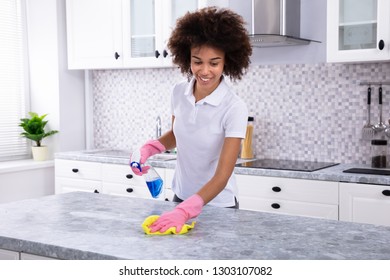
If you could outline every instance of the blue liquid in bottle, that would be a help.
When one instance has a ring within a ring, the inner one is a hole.
[[[150,168],[147,173],[143,175],[144,177],[149,190],[153,198],[158,198],[161,193],[163,189],[163,181],[162,179],[157,172],[151,165]]]
[[[146,181],[146,183],[153,198],[158,198],[162,191],[163,181],[161,178],[158,178],[152,181]]]
[[[150,192],[153,198],[158,198],[162,191],[163,181],[155,169],[151,166],[150,167],[147,173],[143,174],[143,176]],[[129,164],[133,167],[137,168],[141,171],[142,171],[142,167],[140,163],[139,164],[140,157],[140,153],[138,152],[139,153],[135,153],[131,156],[133,161]]]

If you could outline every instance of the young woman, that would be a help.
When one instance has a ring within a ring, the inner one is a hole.
[[[150,226],[151,232],[163,232],[174,226],[179,233],[186,221],[199,215],[205,204],[221,207],[227,207],[238,208],[238,201],[237,192],[233,170],[239,153],[241,141],[245,137],[248,114],[246,105],[232,90],[225,81],[225,76],[229,76],[233,80],[240,80],[242,76],[249,66],[252,49],[242,17],[227,9],[221,9],[214,7],[208,7],[192,13],[188,13],[178,20],[169,40],[168,45],[173,57],[173,61],[188,78],[186,82],[181,82],[174,87],[171,100],[172,108],[172,128],[157,140],[150,140],[143,145],[140,150],[142,165],[150,156],[177,147],[177,162],[172,187],[175,194],[174,202],[182,202],[171,211],[164,213]],[[134,174],[141,175],[149,169],[146,165],[141,172],[136,168],[132,167]]]

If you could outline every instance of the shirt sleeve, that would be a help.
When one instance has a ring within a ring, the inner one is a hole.
[[[239,100],[239,101],[235,103],[227,113],[226,115],[225,122],[225,137],[244,138],[245,138],[248,118],[248,110],[246,104],[241,100]]]

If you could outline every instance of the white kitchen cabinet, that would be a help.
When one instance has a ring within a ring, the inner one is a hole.
[[[0,249],[0,260],[19,260],[20,256],[19,257],[19,252],[12,251],[3,249]]]
[[[88,69],[111,68],[119,68],[123,66],[123,54],[122,50],[123,46],[122,31],[122,0],[66,0],[66,7],[67,35],[68,61],[68,69]]]
[[[150,193],[143,177],[134,175],[128,165],[93,162],[73,160],[55,159],[55,184],[56,194],[77,191],[82,191],[99,193],[115,195],[153,199]],[[163,180],[165,182],[165,168],[155,168]],[[165,198],[165,189],[158,199],[163,201]]]
[[[75,69],[133,68],[156,67],[168,67],[173,65],[166,46],[169,36],[177,18],[192,10],[205,5],[206,1],[194,0],[98,0],[66,0],[67,21],[68,57],[68,69]]]
[[[101,181],[89,180],[75,179],[59,177],[56,177],[55,180],[56,194],[60,193],[64,193],[78,191],[101,193],[102,191],[102,185]]]
[[[260,211],[303,216],[324,218],[338,220],[338,182],[296,179],[276,177],[271,177],[244,175],[236,175],[239,194],[240,209]]]
[[[386,0],[327,0],[327,62],[353,62],[376,61],[385,61],[390,60],[390,1]]]
[[[195,11],[200,5],[197,0],[131,0],[123,2],[123,9],[130,14],[124,18],[123,30],[124,40],[124,47],[123,51],[124,57],[124,67],[128,68],[151,67],[168,67],[172,66],[172,61],[167,46],[167,42],[177,19],[183,15],[188,11]]]
[[[102,173],[102,164],[97,162],[87,162],[83,161],[71,160],[55,159],[55,193],[62,193],[76,191],[83,191],[99,193],[102,192],[102,185],[101,181]]]
[[[347,221],[380,225],[390,226],[390,186],[365,184],[351,183],[340,183],[340,220]]]

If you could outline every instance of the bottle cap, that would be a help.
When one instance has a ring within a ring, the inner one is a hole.
[[[387,140],[372,140],[371,143],[373,145],[387,145]]]
[[[254,121],[254,117],[250,116],[248,117],[248,121]]]

